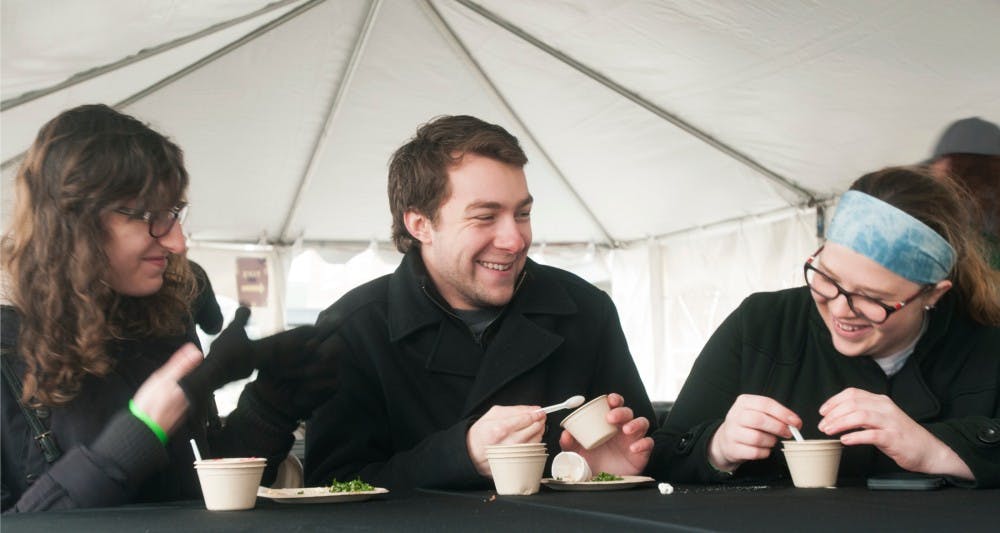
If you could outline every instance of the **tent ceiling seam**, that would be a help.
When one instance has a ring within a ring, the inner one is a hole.
[[[344,67],[344,71],[319,133],[312,148],[306,168],[300,180],[294,197],[285,217],[281,230],[278,237],[282,243],[290,239],[289,232],[291,223],[298,209],[305,190],[317,171],[319,158],[323,150],[328,133],[342,106],[345,95],[349,89],[362,57],[383,0],[372,0],[364,23],[355,40],[350,59]]]
[[[145,48],[134,54],[116,61],[75,73],[65,80],[50,86],[26,92],[18,96],[7,99],[0,102],[0,111],[5,111],[42,97],[125,67],[134,63],[141,61],[238,24],[265,14],[300,0],[278,0],[250,13],[218,23],[198,31],[149,48]]]
[[[533,133],[476,59],[430,0],[425,0],[421,3],[433,14],[432,18],[442,35],[454,46],[458,48],[462,55],[470,64],[481,80],[524,132],[539,151],[543,157],[576,200],[579,205],[597,227],[603,236],[607,245],[614,246],[617,241],[612,237],[604,225],[581,196]]]
[[[326,0],[310,0],[285,14],[259,27],[240,38],[184,68],[117,103],[114,107],[118,109],[124,108],[161,89],[181,79],[207,65],[223,57],[293,19]]]
[[[285,14],[257,28],[244,36],[170,75],[141,90],[113,105],[114,108],[120,110],[165,87],[224,56],[238,48],[250,42],[314,7],[327,0],[310,0]],[[27,151],[23,151],[0,164],[0,171],[5,170],[11,165],[20,161],[25,155]]]
[[[455,0],[459,3],[502,28],[596,82],[615,92],[657,116],[667,121],[716,149],[811,203],[816,202],[815,194],[793,181],[766,167],[752,158],[691,124],[563,52],[549,45],[512,23],[470,0]]]

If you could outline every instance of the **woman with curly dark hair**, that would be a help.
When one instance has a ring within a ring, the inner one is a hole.
[[[302,328],[250,343],[243,330],[249,311],[241,310],[204,360],[197,346],[190,309],[198,287],[187,260],[182,224],[188,208],[185,198],[188,181],[181,150],[172,142],[134,118],[102,105],[87,105],[65,111],[41,128],[16,177],[16,206],[2,245],[4,295],[11,305],[3,305],[2,506],[4,512],[99,506],[200,497],[188,440],[194,438],[207,457],[256,455],[269,458],[268,479],[291,447],[292,433],[303,410],[294,393],[300,388],[282,369],[318,359],[314,328]],[[260,369],[258,379],[246,387],[236,410],[221,425],[210,394],[222,384],[249,375],[256,366]],[[328,356],[323,367],[329,384],[333,367]]]

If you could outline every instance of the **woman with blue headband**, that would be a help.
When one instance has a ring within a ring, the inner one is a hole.
[[[935,180],[925,169],[888,168],[859,178],[839,200],[825,244],[803,263],[805,287],[749,296],[719,327],[700,354],[664,426],[653,435],[655,443],[646,471],[662,480],[693,483],[768,481],[789,476],[783,460],[775,450],[780,440],[792,438],[789,426],[799,428],[806,439],[839,438],[844,447],[840,470],[842,480],[903,471],[933,474],[967,487],[1000,487],[1000,273],[990,270],[962,188],[949,180]]]

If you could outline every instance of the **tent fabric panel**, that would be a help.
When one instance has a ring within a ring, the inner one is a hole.
[[[193,207],[186,229],[196,239],[238,241],[253,241],[274,238],[280,231],[315,140],[320,133],[324,112],[333,98],[343,68],[357,34],[358,24],[365,14],[366,2],[324,2],[126,108],[142,116],[156,117],[156,124],[175,138],[185,150],[187,166],[192,175],[189,198]]]
[[[391,222],[386,195],[387,163],[393,151],[414,135],[417,126],[441,114],[470,114],[502,125],[518,136],[530,159],[527,171],[530,188],[537,202],[557,206],[558,216],[543,214],[536,224],[546,230],[535,237],[555,241],[571,240],[581,242],[603,239],[599,232],[512,118],[501,102],[486,91],[472,64],[450,45],[424,12],[413,2],[387,1],[368,41],[362,65],[356,71],[342,109],[331,127],[308,195],[303,198],[292,225],[292,234],[302,234],[305,240],[351,240],[388,239]],[[343,224],[330,224],[331,213],[342,215]],[[406,26],[407,32],[397,31],[400,26]],[[399,97],[404,86],[406,98]]]
[[[124,66],[16,106],[5,109],[2,115],[2,160],[6,162],[28,148],[41,125],[65,109],[88,103],[116,104],[206,56],[259,26],[286,13],[293,5],[278,9]],[[116,31],[101,27],[91,30],[97,33],[78,45],[71,59],[78,60],[64,65],[58,61],[34,60],[31,64],[40,63],[53,70],[36,80],[13,60],[20,48],[28,45],[19,43],[17,38],[23,30],[35,36],[51,37],[51,46],[61,46],[66,40],[57,30],[67,29],[70,33],[91,27],[87,23],[76,28],[76,20],[59,17],[39,20],[29,15],[25,28],[21,26],[21,12],[31,12],[23,6],[7,16],[8,3],[4,2],[4,21],[17,20],[17,33],[11,37],[4,28],[3,80],[15,80],[11,89],[4,89],[3,100],[19,96],[22,88],[33,90],[44,89],[78,74],[140,52],[139,46],[163,44],[189,29],[190,23],[174,28],[172,20],[146,28],[149,33],[141,43],[123,44],[134,48],[114,48],[118,41],[103,43],[97,37],[106,38],[106,33],[116,36]],[[43,44],[23,53],[28,57],[38,56],[47,58],[53,54]],[[209,9],[202,24],[206,27],[220,22]],[[103,25],[115,23],[113,17],[95,17]],[[15,44],[13,52],[7,49],[8,39]],[[193,18],[196,12],[191,11],[185,15]]]

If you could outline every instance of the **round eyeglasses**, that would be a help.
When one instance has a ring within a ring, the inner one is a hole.
[[[182,202],[168,210],[152,211],[141,211],[125,207],[119,207],[114,209],[115,212],[125,215],[134,220],[141,220],[147,222],[150,236],[154,238],[160,238],[168,234],[171,230],[176,222],[183,224],[189,210],[189,204]]]
[[[822,246],[804,263],[804,275],[806,283],[815,294],[827,300],[833,300],[843,293],[852,312],[874,324],[883,324],[891,314],[901,309],[934,287],[934,285],[926,285],[917,293],[908,299],[889,305],[871,297],[847,291],[843,288],[828,275],[816,268],[813,264],[818,254],[822,251]]]

